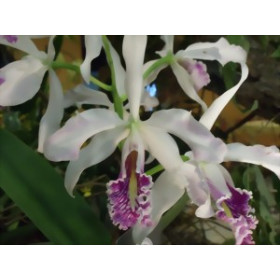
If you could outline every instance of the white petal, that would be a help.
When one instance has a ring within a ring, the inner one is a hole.
[[[205,175],[207,179],[207,183],[210,184],[210,191],[212,195],[212,197],[216,200],[220,198],[222,196],[226,196],[231,194],[230,191],[227,186],[226,181],[218,165],[214,164],[202,164],[200,166]]]
[[[137,153],[136,171],[139,173],[143,173],[144,172],[145,158],[145,149],[144,144],[142,138],[137,130],[132,128],[130,131],[130,135],[129,136],[125,142],[122,149],[122,164],[121,171],[124,176],[126,175],[126,169],[125,165],[127,157],[129,156],[132,151],[136,151]]]
[[[0,44],[6,45],[20,50],[28,54],[30,54],[34,56],[36,56],[40,54],[40,52],[37,48],[33,41],[31,40],[30,36],[22,35],[18,35],[12,36],[16,39],[12,42],[10,42],[8,41],[6,36],[1,35],[0,38]]]
[[[123,56],[125,60],[126,66],[126,77],[125,81],[126,93],[127,93],[130,106],[130,111],[134,119],[138,119],[139,115],[139,111],[140,101],[142,93],[143,87],[143,79],[142,75],[144,58],[147,41],[147,36],[125,36],[123,42]]]
[[[180,51],[175,55],[183,58],[187,58],[207,60],[216,60],[223,65],[231,61],[233,62],[242,64],[246,62],[247,52],[241,47],[236,45],[232,45],[228,43],[228,41],[224,38],[220,38],[217,42],[213,43],[197,43],[190,45],[185,51]]]
[[[194,87],[194,83],[193,83],[192,79],[187,71],[181,66],[177,63],[175,63],[171,65],[173,73],[174,73],[179,84],[186,94],[187,95],[192,99],[199,103],[202,107],[202,108],[204,112],[207,108],[206,104],[205,103],[198,95]]]
[[[113,153],[120,141],[127,137],[128,130],[122,127],[102,132],[96,135],[87,146],[80,151],[79,157],[76,161],[71,161],[68,166],[65,175],[65,186],[69,194],[72,195],[74,187],[78,181],[81,174],[85,169],[93,165],[97,164],[105,159]]]
[[[172,174],[167,172],[163,172],[156,181],[152,189],[151,200],[152,211],[151,215],[151,219],[154,225],[150,227],[146,227],[138,223],[133,227],[132,232],[133,238],[136,244],[141,244],[145,238],[151,233],[158,223],[163,214],[168,210],[181,198],[185,191],[183,186],[179,185],[176,181],[176,177]]]
[[[160,164],[162,164],[164,168],[169,170],[174,169],[178,166],[182,164],[182,159],[181,159],[177,145],[173,138],[167,133],[163,130],[159,128],[150,126],[146,124],[142,124],[140,128],[140,132],[148,151],[158,160]]]
[[[235,185],[229,172],[221,165],[217,165],[217,166],[222,174],[223,174],[225,180],[227,184],[233,187],[235,187]]]
[[[117,114],[109,110],[105,109],[91,109],[84,112],[68,120],[64,126],[55,133],[46,141],[44,149],[45,156],[49,159],[53,161],[74,160],[78,159],[79,155],[80,148],[85,141],[89,138],[100,132],[111,129],[126,123],[120,119]]]
[[[215,162],[219,163],[223,161],[226,150],[226,145],[220,139],[213,136],[210,131],[193,118],[190,112],[180,109],[171,109],[169,110],[164,110],[153,113],[150,119],[144,122],[154,127],[158,127],[178,137],[190,146],[193,152],[194,158],[199,161]]]
[[[153,243],[151,239],[147,238],[145,238],[141,244],[142,245],[153,245]]]
[[[173,53],[174,37],[174,35],[162,35],[161,38],[165,43],[165,44],[164,48],[160,51],[156,52],[158,54],[162,57],[166,56],[168,53],[169,52]]]
[[[228,151],[225,157],[225,161],[233,161],[244,162],[253,164],[260,165],[270,170],[275,173],[280,180],[280,154],[279,149],[275,146],[266,147],[261,145],[247,146],[240,143],[233,143],[227,145]]]
[[[187,183],[186,188],[187,192],[193,203],[199,206],[205,203],[206,200],[209,192],[208,190],[208,186],[205,181],[205,178],[201,172],[201,171],[197,165],[192,163],[193,162],[189,161],[184,163],[182,169],[181,173],[183,173],[186,178]]]
[[[38,145],[38,152],[43,152],[44,151],[43,147],[46,140],[51,135],[60,128],[60,123],[62,119],[64,110],[63,109],[63,92],[61,84],[55,72],[51,69],[49,72],[50,89],[48,106],[46,111],[40,122]]]
[[[67,92],[64,97],[64,108],[67,108],[74,105],[78,105],[79,106],[83,104],[101,105],[106,107],[113,108],[113,104],[110,101],[106,94],[100,91],[97,91],[90,88],[82,84],[79,85],[73,89]]]
[[[113,62],[113,64],[115,72],[116,80],[116,84],[117,90],[119,95],[122,96],[126,94],[125,87],[125,76],[126,74],[124,69],[121,63],[120,58],[118,54],[111,44],[110,42],[110,50]]]
[[[33,97],[37,93],[40,88],[44,75],[47,69],[41,62],[40,60],[36,59],[31,56],[28,56],[23,59],[18,61],[13,62],[0,69],[0,77],[1,81],[0,86],[0,105],[5,106],[12,106],[20,104],[25,102]]]
[[[188,195],[193,203],[198,206],[196,212],[196,216],[202,218],[208,218],[214,215],[214,212],[211,206],[210,191],[206,181],[205,175],[203,174],[198,166],[190,161],[185,163],[181,169],[181,173],[184,173],[184,175],[188,184],[186,184],[186,188]]]
[[[211,197],[209,192],[207,198],[204,203],[205,204],[200,205],[197,209],[195,213],[197,217],[202,218],[209,218],[213,216],[215,214],[212,208],[211,203]]]
[[[50,37],[48,45],[48,53],[47,51],[49,61],[53,61],[55,57],[55,48],[53,43],[55,36],[56,35],[54,35]]]
[[[210,130],[215,122],[219,115],[227,104],[232,98],[235,94],[239,88],[246,79],[248,76],[248,68],[246,64],[244,63],[245,64],[241,64],[241,78],[239,82],[234,86],[228,90],[215,100],[210,106],[207,110],[202,116],[200,120],[200,124],[201,123]]]
[[[99,35],[93,35],[95,36],[89,35],[91,36],[85,36],[85,40],[86,54],[85,59],[80,67],[82,76],[87,83],[90,83],[91,69],[91,61],[97,57],[98,57],[101,51],[102,47],[102,37]]]

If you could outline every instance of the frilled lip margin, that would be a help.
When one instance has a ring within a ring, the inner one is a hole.
[[[256,229],[258,221],[254,215],[253,217],[254,210],[249,204],[249,202],[252,197],[252,193],[246,190],[242,190],[228,185],[229,189],[231,193],[231,196],[223,196],[217,200],[216,204],[219,210],[217,211],[216,216],[219,219],[227,223],[231,226],[233,232],[236,240],[236,245],[254,245],[255,243],[252,236],[253,232],[252,230]]]
[[[132,178],[132,176],[121,177],[114,181],[110,181],[107,185],[108,190],[107,191],[109,201],[108,205],[109,213],[114,225],[118,226],[122,230],[126,230],[130,228],[135,225],[139,221],[144,226],[151,226],[152,224],[150,217],[151,209],[151,202],[150,200],[151,188],[153,184],[151,176],[148,176],[144,174],[135,173],[135,178]],[[135,184],[135,194],[130,194],[134,191],[132,189],[131,184]],[[131,183],[132,180],[135,180],[135,182]]]

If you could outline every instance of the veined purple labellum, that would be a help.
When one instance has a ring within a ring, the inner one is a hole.
[[[121,230],[126,230],[134,225],[138,222],[145,226],[151,226],[150,215],[151,208],[150,197],[152,182],[152,178],[142,173],[136,172],[136,163],[138,154],[134,151],[132,151],[127,158],[125,164],[126,172],[126,176],[120,176],[117,180],[108,182],[108,194],[109,202],[108,206],[110,215],[114,225],[118,226]]]
[[[227,223],[231,226],[235,236],[236,240],[236,244],[243,245],[251,245],[255,243],[252,237],[252,230],[255,229],[258,222],[255,216],[251,214],[255,211],[250,207],[249,202],[252,197],[251,192],[232,187],[233,186],[228,185],[229,189],[231,193],[231,197],[222,197],[217,201],[217,205],[219,209],[216,215],[220,219]]]

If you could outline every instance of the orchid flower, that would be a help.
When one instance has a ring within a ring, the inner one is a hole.
[[[0,69],[0,105],[5,106],[14,106],[25,102],[33,97],[39,90],[46,71],[49,71],[50,88],[49,101],[46,112],[40,122],[39,137],[38,151],[43,153],[43,147],[46,139],[49,136],[59,128],[61,120],[63,116],[63,94],[61,85],[57,76],[51,68],[51,64],[55,56],[55,50],[53,44],[54,35],[50,38],[47,53],[39,51],[29,36],[0,35],[0,43],[20,50],[28,54],[19,61],[12,62]]]
[[[146,228],[151,226],[150,216],[151,210],[156,211],[161,202],[156,200],[152,206],[150,200],[153,189],[152,178],[144,173],[145,157],[145,150],[155,157],[166,170],[175,170],[182,162],[175,140],[168,133],[174,134],[188,144],[199,158],[203,156],[209,160],[217,160],[216,151],[222,154],[225,146],[220,139],[216,139],[206,128],[192,117],[190,112],[178,109],[155,112],[150,119],[141,122],[139,114],[139,108],[144,85],[142,75],[144,55],[147,41],[147,36],[125,36],[123,43],[123,54],[126,66],[125,79],[125,92],[128,96],[129,106],[129,113],[125,112],[123,120],[112,110],[98,108],[85,111],[68,120],[65,125],[50,137],[46,143],[45,156],[51,160],[56,161],[70,160],[65,176],[65,186],[70,196],[83,170],[102,161],[112,154],[120,142],[123,141],[121,170],[118,179],[110,181],[107,186],[107,190],[109,201],[109,213],[114,224],[124,230],[132,227],[137,223]],[[80,150],[83,143],[93,136],[89,144]],[[215,151],[207,149],[210,144],[215,146]]]
[[[193,151],[186,153],[190,160],[178,167],[176,172],[172,172],[166,171],[161,174],[154,184],[153,191],[151,198],[151,202],[154,206],[160,200],[161,204],[157,206],[157,210],[151,212],[151,220],[154,227],[145,228],[141,228],[138,223],[131,232],[136,243],[141,244],[142,240],[151,233],[154,228],[158,223],[162,215],[178,201],[186,191],[194,204],[198,206],[196,212],[196,216],[203,218],[208,218],[214,215],[219,219],[229,224],[233,230],[237,244],[254,244],[252,236],[253,231],[256,227],[258,221],[253,214],[254,210],[249,206],[249,202],[252,197],[252,193],[246,190],[235,188],[233,181],[229,173],[221,164],[222,162],[235,161],[260,165],[272,171],[280,180],[280,154],[279,150],[276,146],[266,147],[261,145],[247,146],[240,143],[232,143],[224,146],[223,150],[216,154],[217,158],[207,159],[202,155],[197,154]],[[201,118],[200,121],[209,132],[218,115],[213,109],[216,105],[221,108],[227,104],[227,98],[221,96],[214,101],[214,105],[207,110]],[[214,200],[217,209],[216,214],[212,207],[211,200]],[[215,148],[209,143],[209,150],[215,150]]]
[[[192,152],[185,154],[191,159],[186,162],[178,169],[176,173],[171,173],[166,171],[160,175],[153,188],[153,193],[151,199],[152,204],[154,199],[159,200],[158,196],[164,196],[166,203],[161,205],[161,209],[158,208],[156,213],[152,211],[151,218],[152,222],[155,226],[160,219],[163,213],[176,203],[186,190],[193,203],[197,205],[196,216],[203,218],[208,218],[214,215],[219,219],[229,224],[233,230],[237,244],[254,244],[252,237],[252,230],[256,229],[257,219],[253,214],[254,210],[249,206],[249,202],[252,197],[252,192],[236,188],[230,175],[226,169],[218,162],[213,162],[205,160],[198,160]],[[234,143],[226,145],[226,150],[222,162],[234,161],[243,162],[260,165],[272,171],[280,178],[280,153],[278,148],[274,146],[269,147],[265,147],[261,145],[247,146],[240,143]],[[141,229],[140,238],[136,240],[138,243],[154,229],[151,227],[147,229]],[[213,209],[210,200],[214,200],[217,209],[216,214]],[[140,230],[135,226],[134,230]]]
[[[229,62],[239,63],[241,67],[241,77],[239,82],[235,86],[228,90],[222,95],[224,100],[229,102],[248,75],[248,69],[246,65],[246,58],[247,56],[245,50],[238,46],[229,44],[225,38],[220,39],[214,43],[196,43],[191,45],[184,50],[180,50],[175,55],[173,49],[174,36],[161,36],[165,43],[163,50],[156,52],[163,58],[170,58],[168,61],[153,71],[147,79],[146,83],[151,83],[157,76],[159,72],[170,64],[172,70],[180,86],[189,97],[199,103],[202,107],[204,112],[207,108],[205,102],[199,97],[197,93],[201,88],[205,86],[210,82],[210,78],[208,74],[206,65],[200,61],[195,60],[197,59],[204,60],[216,60],[223,66]],[[218,116],[224,107],[217,103],[211,105],[217,116]],[[145,64],[145,70],[147,70],[158,60],[154,60]]]

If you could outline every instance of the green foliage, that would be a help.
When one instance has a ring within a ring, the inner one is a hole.
[[[242,47],[248,52],[250,48],[250,43],[247,36],[245,35],[227,35],[226,37],[230,44],[233,44],[238,45]]]
[[[246,188],[251,188],[256,196],[254,197],[256,213],[259,220],[258,229],[258,238],[261,244],[277,244],[277,236],[279,233],[279,216],[277,210],[275,216],[273,212],[278,208],[277,204],[273,186],[272,182],[269,177],[269,179],[264,178],[263,174],[258,166],[254,166],[246,169],[243,176],[243,182]]]
[[[280,58],[280,46],[272,53],[271,57],[278,58]]]
[[[11,134],[4,130],[0,130],[0,186],[6,193],[32,221],[37,228],[54,244],[110,244],[110,235],[105,228],[95,215],[90,207],[82,197],[78,196],[74,199],[67,194],[64,188],[62,179],[48,163],[48,162]],[[0,240],[6,237],[1,235]]]

